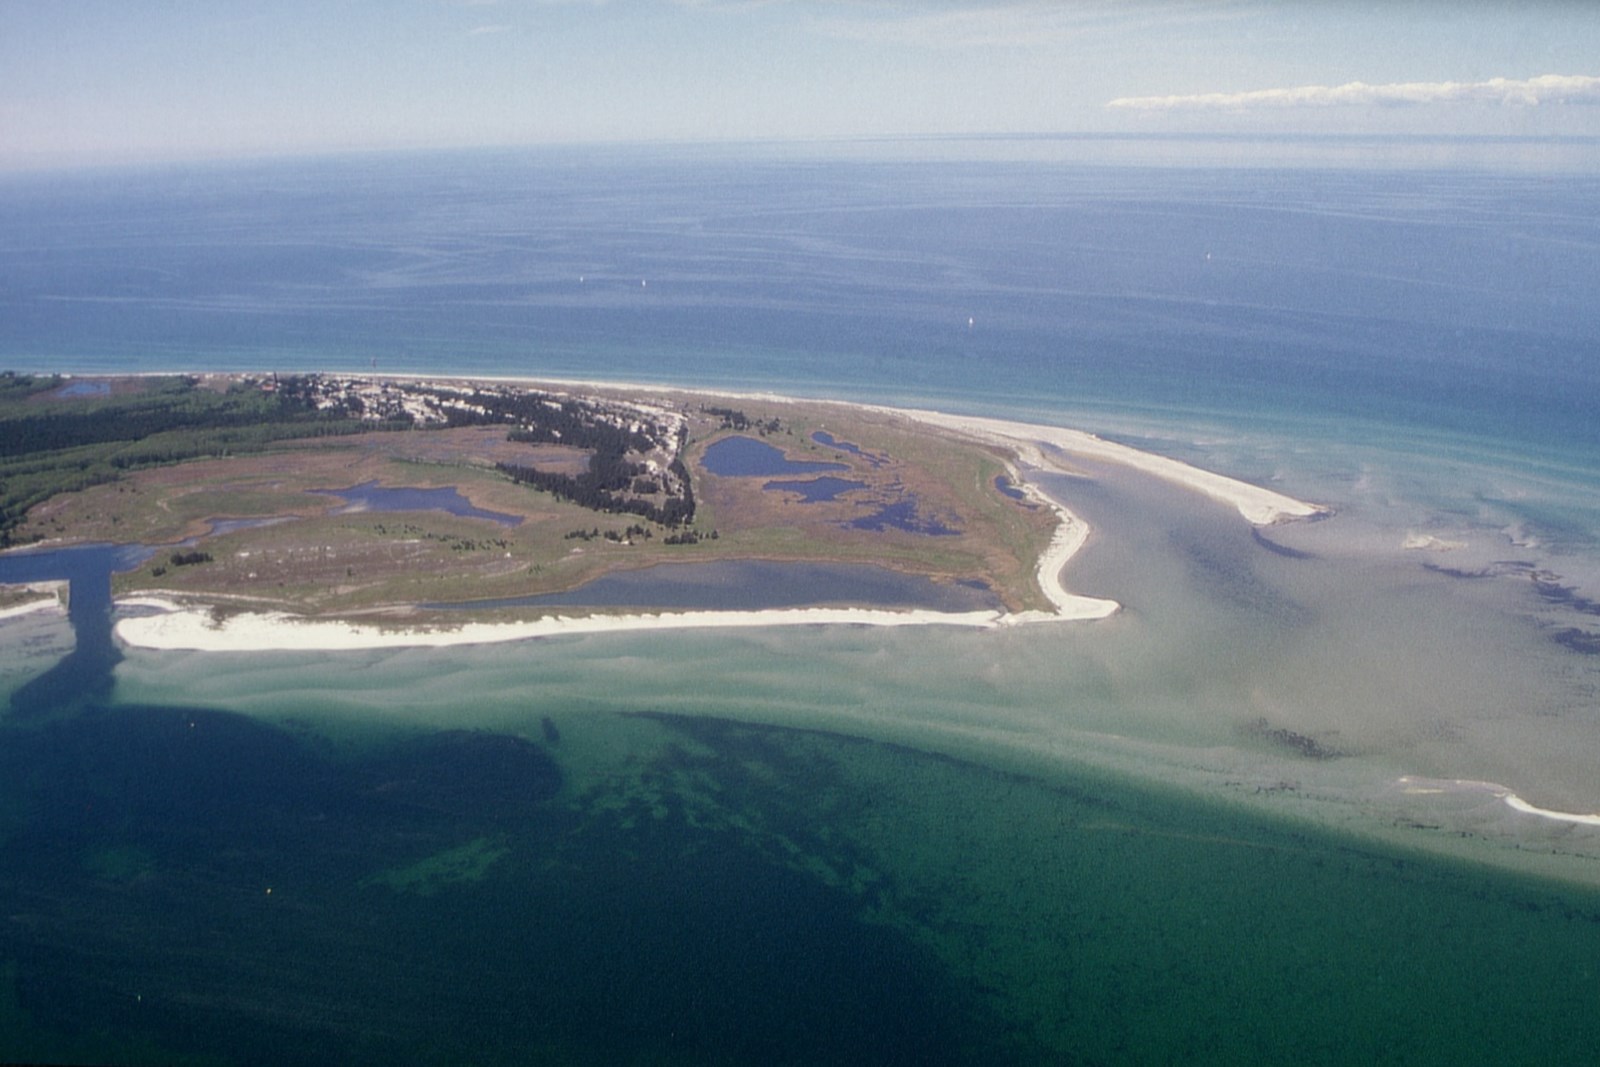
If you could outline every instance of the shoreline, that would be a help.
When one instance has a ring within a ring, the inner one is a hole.
[[[1062,570],[1090,540],[1088,524],[1020,473],[1019,483],[1030,501],[1055,513],[1058,527],[1035,567],[1036,582],[1055,610],[949,612],[863,608],[802,608],[747,611],[724,610],[549,616],[524,622],[466,623],[448,628],[384,627],[340,620],[318,620],[277,612],[250,612],[215,620],[209,606],[147,596],[120,599],[118,606],[152,608],[156,614],[123,617],[114,624],[115,637],[126,646],[156,651],[340,651],[489,644],[567,635],[670,630],[811,625],[910,626],[940,625],[979,629],[1103,619],[1121,610],[1117,601],[1074,594],[1061,581]],[[1264,525],[1327,513],[1326,509],[1156,455],[1104,441],[1089,433],[1062,428],[922,410],[763,394],[626,383],[492,377],[364,375],[407,380],[478,381],[562,388],[765,400],[773,403],[838,405],[903,418],[1013,451],[1024,468],[1066,470],[1047,450],[1084,454],[1128,466],[1232,504],[1249,523]]]
[[[36,614],[58,614],[65,618],[68,609],[57,599],[40,599],[0,609],[0,621]]]
[[[1572,825],[1600,827],[1600,812],[1590,813],[1564,811],[1537,806],[1526,800],[1507,786],[1494,782],[1464,779],[1433,779],[1407,775],[1398,779],[1397,783],[1404,794],[1415,795],[1458,793],[1481,793],[1489,795],[1518,813],[1552,822]]]
[[[64,617],[68,614],[68,582],[64,580],[40,580],[15,583],[11,587],[34,594],[35,599],[25,601],[0,609],[0,621],[41,613],[59,614]]]
[[[124,644],[145,650],[219,652],[318,651],[335,652],[493,644],[543,638],[592,634],[699,629],[756,628],[814,625],[848,625],[884,627],[941,625],[979,629],[998,627],[1007,616],[995,610],[957,613],[851,608],[795,608],[754,611],[699,611],[577,616],[553,615],[524,622],[468,622],[452,628],[390,628],[342,621],[309,619],[284,613],[243,613],[216,623],[208,611],[156,597],[136,597],[119,601],[119,606],[153,608],[164,613],[126,618],[117,621],[114,633]]]
[[[1036,466],[1074,473],[1056,462],[1040,445],[1049,446],[1068,455],[1075,454],[1132,468],[1230,505],[1251,525],[1264,526],[1330,514],[1329,508],[1301,501],[1280,493],[1195,467],[1181,461],[1111,442],[1085,431],[976,416],[952,415],[931,410],[872,408],[887,413],[895,413],[987,441],[1001,442],[1018,449],[1025,460]]]

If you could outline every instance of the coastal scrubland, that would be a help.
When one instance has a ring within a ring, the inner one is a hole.
[[[1034,568],[1058,523],[1051,511],[1002,493],[996,483],[1014,462],[1006,451],[880,411],[824,403],[499,383],[408,382],[352,377],[234,376],[140,379],[10,379],[0,406],[0,442],[9,474],[5,533],[11,544],[113,542],[162,546],[143,566],[116,577],[117,593],[158,593],[232,610],[270,609],[315,616],[420,619],[462,602],[565,591],[610,572],[669,563],[744,559],[875,564],[942,582],[982,582],[1012,611],[1044,607]],[[702,463],[708,448],[731,435],[760,439],[794,459],[827,460],[850,488],[813,501],[762,476],[715,475]],[[340,492],[361,487],[455,491],[468,514],[427,506],[398,510],[364,509]],[[65,428],[43,445],[31,432],[44,423]],[[601,485],[589,474],[601,465],[624,476]],[[555,425],[538,425],[542,412],[555,412]],[[537,485],[516,474],[538,471]]]

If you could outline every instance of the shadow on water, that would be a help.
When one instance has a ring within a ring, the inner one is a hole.
[[[797,861],[811,855],[844,872],[867,865],[798,802],[828,769],[784,759],[781,747],[697,730],[638,769],[568,797],[548,742],[464,730],[393,736],[356,755],[328,756],[314,738],[226,712],[149,707],[97,708],[8,733],[0,752],[0,942],[0,1003],[0,1047],[35,1059],[122,1062],[200,1055],[235,1062],[915,1063],[1012,1062],[1016,1053],[974,991],[908,936],[866,915],[883,890],[861,893]]]
[[[278,1062],[687,1063],[1463,1062],[1478,1049],[1502,1062],[1562,1062],[1600,1037],[1581,976],[1600,941],[1600,900],[1316,836],[1092,776],[1047,782],[913,749],[826,733],[671,715],[529,715],[529,737],[461,730],[390,734],[336,751],[308,727],[182,707],[95,708],[0,733],[0,1045],[7,1058],[80,1062]],[[626,754],[571,778],[556,754],[627,739]]]
[[[1039,779],[912,748],[821,732],[679,715],[571,715],[530,698],[524,734],[396,727],[339,746],[301,720],[275,725],[224,711],[162,706],[115,707],[93,697],[115,663],[106,611],[91,611],[110,559],[74,602],[81,639],[106,650],[0,724],[0,1058],[53,1062],[903,1063],[1296,1062],[1583,1062],[1600,1037],[1585,981],[1600,950],[1600,898],[1253,817],[1082,769]],[[1244,535],[1225,543],[1197,535],[1178,556],[1218,582],[1264,550]],[[14,580],[64,575],[34,558]],[[65,694],[75,714],[51,714],[50,694]]]
[[[20,719],[34,719],[73,710],[88,702],[106,700],[111,693],[113,669],[123,658],[112,637],[111,573],[135,566],[155,550],[138,546],[95,545],[39,552],[27,552],[0,556],[0,582],[69,581],[69,618],[75,637],[75,648],[50,669],[19,688],[11,697],[10,714]]]

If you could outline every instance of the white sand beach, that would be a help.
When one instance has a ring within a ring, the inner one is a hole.
[[[156,614],[121,619],[116,625],[117,637],[129,645],[146,649],[249,652],[258,651],[345,651],[413,647],[445,647],[586,634],[693,629],[822,625],[903,626],[943,625],[976,628],[996,627],[1004,616],[994,611],[959,613],[831,608],[778,609],[759,611],[699,611],[618,615],[552,616],[518,623],[468,623],[452,628],[392,628],[338,621],[311,620],[283,613],[241,613],[216,622],[208,611],[149,596],[121,601],[123,606],[157,610]]]
[[[68,583],[64,581],[43,581],[24,583],[19,587],[35,597],[35,598],[0,609],[0,620],[14,618],[41,612],[46,612],[65,615],[67,611],[66,600]]]
[[[1055,610],[1012,613],[985,611],[955,613],[857,608],[814,608],[747,611],[702,611],[549,617],[516,623],[468,623],[453,627],[392,627],[342,621],[313,620],[275,612],[241,613],[216,619],[206,605],[192,605],[158,597],[128,598],[119,604],[150,612],[119,619],[114,630],[126,645],[153,650],[245,651],[298,650],[329,651],[496,643],[568,635],[653,630],[824,625],[837,626],[952,626],[979,629],[1106,618],[1120,609],[1116,601],[1075,595],[1061,583],[1062,570],[1090,539],[1090,529],[1078,516],[1027,481],[1024,468],[1017,480],[1030,500],[1056,513],[1060,525],[1037,566],[1037,582]],[[875,411],[908,418],[1013,450],[1025,468],[1067,470],[1051,450],[1101,459],[1129,466],[1232,504],[1250,522],[1261,525],[1319,514],[1324,508],[1074,430],[921,410],[869,407]],[[627,387],[615,383],[543,382],[521,384],[614,390]],[[642,393],[682,392],[696,395],[745,397],[749,395],[637,386]],[[818,403],[764,394],[760,399],[783,403]]]
[[[926,410],[911,410],[898,412],[914,419],[1015,448],[1025,463],[1071,472],[1053,459],[1049,449],[1127,466],[1234,506],[1246,520],[1255,525],[1268,525],[1326,513],[1326,508],[1297,500],[1283,494],[1194,467],[1180,461],[1104,440],[1087,432],[1058,427],[1018,423],[982,417],[952,415]]]
[[[1527,801],[1506,786],[1493,782],[1463,779],[1431,779],[1404,775],[1397,781],[1405,794],[1416,795],[1463,793],[1468,794],[1486,794],[1494,797],[1516,812],[1558,823],[1600,827],[1600,813],[1571,812],[1539,807]]]

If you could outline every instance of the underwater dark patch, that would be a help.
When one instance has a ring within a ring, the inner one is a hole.
[[[867,861],[831,835],[811,792],[830,777],[825,763],[785,755],[782,746],[709,733],[668,748],[624,779],[561,800],[564,776],[541,742],[503,734],[458,730],[396,736],[364,754],[334,758],[275,726],[216,710],[148,707],[105,709],[6,731],[0,753],[0,971],[18,1011],[0,1022],[0,1048],[33,1049],[37,1058],[81,1058],[86,1048],[152,1049],[155,1063],[194,1053],[246,1064],[309,1061],[809,1063],[1006,1063],[1013,1051],[977,995],[903,932],[865,917],[893,889],[882,877],[842,884]]]
[[[1317,558],[1315,554],[1302,550],[1293,548],[1271,540],[1261,533],[1260,529],[1252,527],[1252,534],[1253,538],[1257,544],[1275,554],[1286,558],[1298,560],[1311,560]]]

